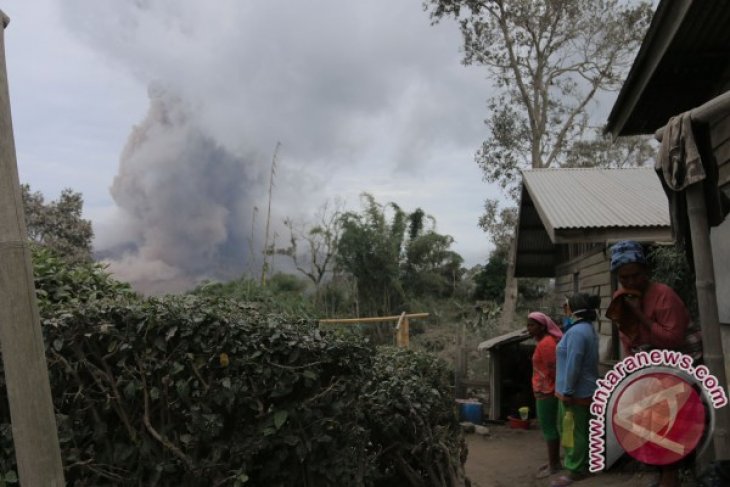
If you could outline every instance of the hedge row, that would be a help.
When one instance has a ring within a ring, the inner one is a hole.
[[[132,485],[380,486],[399,485],[463,485],[463,445],[448,389],[449,379],[442,364],[427,355],[398,350],[378,350],[358,337],[322,332],[313,323],[295,319],[258,306],[210,296],[184,296],[144,299],[108,276],[98,264],[69,267],[43,250],[36,253],[35,266],[40,309],[67,484],[75,486]],[[6,399],[0,405],[0,482],[15,483],[15,461]],[[0,380],[0,395],[6,396],[4,378]]]

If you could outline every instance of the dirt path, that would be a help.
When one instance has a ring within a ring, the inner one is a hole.
[[[469,453],[466,465],[466,472],[474,487],[538,487],[549,486],[551,478],[545,479],[535,479],[536,470],[546,461],[546,448],[539,430],[516,430],[503,426],[490,426],[490,436],[482,436],[471,434],[467,435]],[[594,476],[574,484],[577,487],[645,487],[653,479],[653,475],[647,472],[630,474],[610,472]]]

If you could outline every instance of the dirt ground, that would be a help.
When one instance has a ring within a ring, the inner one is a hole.
[[[490,436],[483,436],[472,434],[467,435],[469,452],[466,464],[466,472],[474,487],[537,487],[550,486],[550,479],[557,478],[560,474],[544,479],[536,479],[535,475],[538,468],[546,462],[547,455],[545,444],[538,429],[518,430],[499,425],[489,425]],[[655,479],[655,474],[648,471],[631,473],[623,472],[609,472],[599,474],[575,483],[575,487],[645,487]]]

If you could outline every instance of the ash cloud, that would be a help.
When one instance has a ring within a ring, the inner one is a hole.
[[[123,227],[126,240],[107,251],[109,268],[118,278],[130,282],[143,292],[153,293],[183,291],[203,279],[232,279],[243,272],[249,253],[249,242],[245,235],[254,203],[252,197],[259,184],[252,161],[234,154],[219,144],[196,124],[191,111],[180,98],[159,86],[154,86],[149,89],[150,105],[146,118],[132,130],[120,158],[119,171],[109,191],[120,210],[117,224]]]
[[[70,32],[97,53],[101,61],[133,75],[145,88],[151,80],[162,80],[164,93],[153,92],[149,117],[132,132],[111,191],[119,208],[111,229],[104,231],[105,254],[112,250],[111,268],[118,277],[137,282],[139,287],[178,291],[204,278],[224,279],[260,267],[269,170],[276,141],[283,142],[272,206],[272,238],[285,217],[309,222],[323,201],[339,196],[356,206],[359,193],[394,186],[398,188],[398,203],[409,207],[424,206],[421,188],[434,173],[456,177],[454,166],[467,168],[463,180],[480,182],[470,154],[480,145],[485,94],[482,74],[462,69],[458,26],[444,24],[433,28],[418,2],[314,0],[308,3],[289,0],[266,2],[167,0],[68,0],[60,12]],[[474,194],[474,221],[481,205],[480,187],[463,193]],[[252,222],[258,239],[249,250]],[[254,223],[250,220],[254,205],[261,209]],[[449,216],[436,214],[443,223]],[[480,232],[473,223],[469,231]]]

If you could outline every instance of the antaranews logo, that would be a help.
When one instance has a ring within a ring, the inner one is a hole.
[[[691,357],[676,351],[662,350],[653,350],[649,352],[642,351],[619,362],[603,378],[598,380],[591,407],[589,450],[589,468],[591,472],[599,472],[609,466],[625,452],[643,463],[654,465],[666,465],[683,459],[708,441],[714,425],[714,410],[728,404],[727,394],[705,365],[694,367]]]

